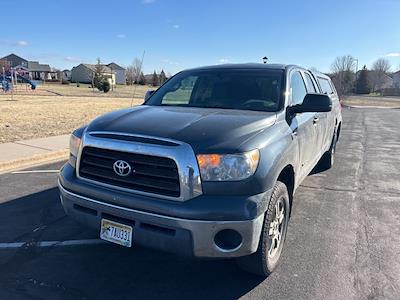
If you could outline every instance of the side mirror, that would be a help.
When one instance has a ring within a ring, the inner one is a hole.
[[[146,101],[154,94],[155,90],[148,90],[145,94],[144,101]]]
[[[295,105],[290,107],[291,113],[296,114],[294,113],[315,112],[328,112],[332,110],[332,101],[330,97],[328,95],[324,94],[307,94],[304,99],[302,104]]]

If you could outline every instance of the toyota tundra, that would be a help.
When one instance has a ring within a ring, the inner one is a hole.
[[[284,244],[291,212],[294,193],[305,177],[315,168],[322,170],[331,168],[342,123],[340,103],[334,85],[328,76],[293,65],[255,64],[232,64],[197,68],[180,72],[172,77],[155,91],[148,92],[142,105],[107,113],[72,133],[70,141],[70,156],[59,175],[60,198],[66,214],[83,223],[98,229],[100,238],[128,247],[139,245],[187,256],[203,258],[234,258],[244,270],[267,277],[277,266]]]

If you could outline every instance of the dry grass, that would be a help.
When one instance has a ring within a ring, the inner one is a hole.
[[[76,84],[67,84],[67,85],[56,83],[46,83],[38,86],[34,91],[30,89],[30,86],[26,84],[19,84],[14,91],[14,95],[52,96],[56,95],[63,96],[90,97],[118,98],[132,98],[134,94],[136,98],[143,98],[147,90],[156,88],[146,85],[135,85],[131,86],[121,85],[114,87],[114,89],[107,93],[102,92],[96,89],[92,89],[89,84],[81,84],[78,88]]]
[[[355,106],[372,106],[379,107],[396,108],[400,108],[400,98],[392,97],[362,96],[351,96],[343,100],[344,105]]]
[[[61,85],[49,87],[45,86],[38,87],[38,91],[20,90],[13,97],[13,102],[10,94],[0,94],[0,143],[26,139],[44,137],[64,134],[68,134],[73,130],[85,124],[100,114],[117,109],[129,107],[131,104],[133,87],[117,87],[118,91],[107,93],[109,94],[99,93],[93,94],[92,89],[77,88],[73,86],[65,86]],[[133,104],[134,105],[142,104],[144,93],[149,87],[139,86]],[[45,90],[51,90],[56,91],[60,94],[66,94],[69,96],[58,96]]]

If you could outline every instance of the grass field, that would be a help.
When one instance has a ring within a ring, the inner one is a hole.
[[[357,95],[353,96],[350,96],[344,99],[343,102],[345,105],[354,106],[370,106],[379,107],[396,108],[400,108],[400,97],[391,97],[369,96],[364,96]]]
[[[147,90],[153,88],[148,86],[138,86],[135,95],[135,99],[132,100],[134,86],[118,86],[115,90],[105,94],[98,91],[93,92],[92,89],[82,86],[78,88],[74,85],[65,85],[47,84],[34,91],[21,87],[14,95],[0,93],[0,143],[26,139],[44,137],[64,134],[68,134],[74,129],[85,124],[100,114],[117,109],[129,107],[131,104],[136,105],[143,103],[144,94]]]
[[[92,89],[89,84],[81,84],[78,88],[76,84],[67,84],[67,85],[56,83],[44,83],[46,84],[39,85],[36,90],[32,91],[29,87],[29,85],[23,84],[19,84],[14,91],[14,95],[52,96],[56,95],[61,96],[68,96],[91,97],[99,97],[110,98],[114,97],[121,98],[132,98],[134,94],[137,98],[143,98],[146,91],[150,89],[154,89],[154,87],[146,85],[136,85],[130,86],[122,85],[118,85],[111,90],[107,93],[102,92],[96,89]]]

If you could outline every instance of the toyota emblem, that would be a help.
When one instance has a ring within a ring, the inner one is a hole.
[[[131,173],[132,169],[130,165],[126,161],[122,160],[118,160],[114,162],[113,167],[114,172],[118,175],[124,177],[128,176]]]

